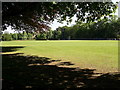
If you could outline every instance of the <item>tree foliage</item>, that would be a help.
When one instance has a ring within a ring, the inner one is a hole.
[[[84,21],[86,20],[87,22],[94,21],[100,19],[100,17],[104,17],[107,15],[108,15],[114,11],[115,11],[116,7],[116,5],[111,2],[76,2],[55,2],[57,3],[49,2],[18,2],[3,2],[2,5],[2,22],[3,30],[7,28],[6,27],[10,25],[14,28],[27,30],[27,28],[31,29],[38,30],[48,29],[49,27],[48,25],[55,19],[56,19],[60,22],[66,20],[68,21],[66,22],[72,22],[71,17],[73,17],[75,14],[77,18],[77,21]]]
[[[29,40],[32,40],[33,38],[33,34],[29,33],[28,33],[27,37],[28,35],[27,39]]]
[[[11,41],[12,39],[12,38],[11,34],[7,33],[6,33],[2,35],[2,40],[5,41]]]
[[[53,35],[53,31],[51,30],[50,29],[47,33],[47,39],[50,39],[48,40],[52,39]]]
[[[40,34],[36,35],[36,40],[46,40],[47,38],[47,34],[45,33],[38,33]]]
[[[91,39],[100,39],[98,40],[105,39],[119,39],[120,41],[120,17],[119,19],[109,18],[107,19],[101,19],[101,20],[97,22],[85,23],[79,22],[76,24],[70,27],[67,26],[59,27],[55,30],[50,30],[38,33],[35,32],[29,33],[25,31],[22,33],[18,33],[10,34],[7,32],[5,32],[2,36],[2,40],[6,41],[7,40],[29,40],[33,39],[40,40],[75,40],[88,39],[86,40]]]
[[[22,39],[24,40],[27,40],[28,35],[27,34],[24,30],[23,35]]]
[[[70,26],[72,27],[68,27],[66,26],[57,28],[58,31],[58,29],[61,30],[62,34],[61,33],[61,38],[62,40],[66,40],[73,39],[71,40],[81,39],[79,40],[84,39],[113,39],[115,38],[120,39],[120,19],[115,20],[111,19],[105,20],[107,19],[103,19],[98,22],[86,23],[80,23],[82,22],[75,24],[77,25]]]
[[[17,33],[13,33],[15,34],[12,34],[12,39],[14,40],[18,40],[18,36]]]

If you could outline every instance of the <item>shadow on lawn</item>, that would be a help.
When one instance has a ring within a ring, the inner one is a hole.
[[[3,46],[1,47],[0,45],[0,53],[2,50],[2,53],[9,52],[17,51],[19,48],[24,48],[24,46],[10,46],[12,47]]]
[[[2,57],[2,69],[3,86],[3,90],[10,89],[8,90],[17,89],[15,90],[20,89],[31,88],[35,89],[44,88],[48,89],[59,88],[65,89],[70,88],[120,88],[119,83],[120,85],[120,75],[119,73],[109,74],[110,73],[99,75],[101,76],[97,76],[98,74],[99,73],[94,73],[95,69],[87,69],[73,68],[57,67],[60,65],[74,65],[70,62],[62,62],[61,64],[60,60],[51,60],[51,59],[46,57],[28,56],[23,56],[22,53],[17,53],[15,54],[3,54]],[[53,62],[58,62],[58,64],[54,65],[48,65]]]

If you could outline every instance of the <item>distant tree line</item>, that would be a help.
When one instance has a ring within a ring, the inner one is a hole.
[[[24,31],[21,33],[22,32],[18,33],[13,33],[5,32],[3,35],[2,33],[1,39],[2,41],[6,41],[17,40],[56,40],[60,39],[61,35],[61,32],[57,31],[58,30],[52,31],[54,30],[48,30],[50,31],[40,32],[41,33],[32,32],[30,33],[29,31],[29,33],[25,31]]]
[[[26,33],[25,31],[22,33],[10,33],[6,32],[3,34],[2,35],[1,39],[2,37],[2,41],[6,41],[17,40],[32,40],[33,38],[33,34],[31,33]]]
[[[89,39],[120,39],[120,19],[113,18],[111,19],[104,19],[97,22],[88,23],[84,23],[78,22],[77,24],[70,27],[68,27],[66,26],[57,28],[57,31],[61,32],[60,39],[63,40],[74,40]]]
[[[18,40],[73,40],[90,39],[98,39],[96,40],[101,39],[120,39],[120,19],[115,19],[117,18],[113,17],[108,19],[108,18],[100,20],[97,22],[88,23],[76,22],[78,23],[70,27],[67,26],[59,27],[55,30],[51,30],[45,31],[39,33],[35,32],[27,33],[29,32],[24,31],[21,33],[15,33],[11,34],[7,33],[2,34],[2,39],[3,41]]]

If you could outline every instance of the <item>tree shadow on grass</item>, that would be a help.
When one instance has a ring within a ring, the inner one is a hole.
[[[4,53],[7,52],[11,52],[16,51],[21,48],[24,48],[24,46],[9,46],[11,47],[5,46],[0,46],[0,52]]]
[[[101,74],[100,76],[96,76],[100,73],[94,73],[95,69],[85,69],[75,68],[59,67],[56,65],[63,65],[67,64],[68,65],[72,65],[72,63],[70,62],[64,62],[60,63],[60,60],[51,60],[51,59],[46,57],[28,56],[23,56],[22,53],[18,53],[14,54],[3,54],[2,57],[2,69],[3,86],[3,90],[5,89],[10,90],[14,89],[15,90],[20,89],[24,89],[28,88],[37,89],[42,88],[49,89],[60,88],[64,89],[73,88],[120,88],[120,74],[118,73],[111,74],[107,73],[108,74]],[[58,62],[58,64],[54,65],[48,65],[53,62]]]

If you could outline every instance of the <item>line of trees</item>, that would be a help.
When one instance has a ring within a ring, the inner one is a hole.
[[[77,24],[70,27],[67,26],[59,27],[55,30],[50,30],[38,33],[34,32],[30,33],[28,33],[25,31],[22,32],[24,33],[15,33],[13,34],[5,33],[2,35],[2,39],[3,41],[18,40],[34,40],[32,39],[39,40],[71,40],[88,39],[120,39],[120,19],[117,19],[114,17],[110,18],[103,19],[97,22],[87,23],[85,23],[77,22]]]
[[[33,38],[33,34],[31,33],[26,33],[25,31],[22,33],[10,33],[6,32],[3,34],[2,35],[2,41],[6,41],[17,40],[32,40]]]
[[[103,19],[97,22],[88,23],[84,23],[78,22],[77,24],[70,27],[68,27],[66,26],[57,28],[57,31],[61,31],[61,38],[59,39],[66,40],[72,40],[87,39],[120,39],[120,19],[117,19],[117,17],[111,17],[113,18],[109,18]]]
[[[4,35],[3,33],[1,38],[3,42],[4,41],[18,40],[56,40],[60,39],[61,35],[61,32],[56,30],[55,31],[51,30],[49,30],[49,31],[37,33],[35,32],[28,33],[25,31],[24,31],[21,33],[11,33],[5,32]]]

